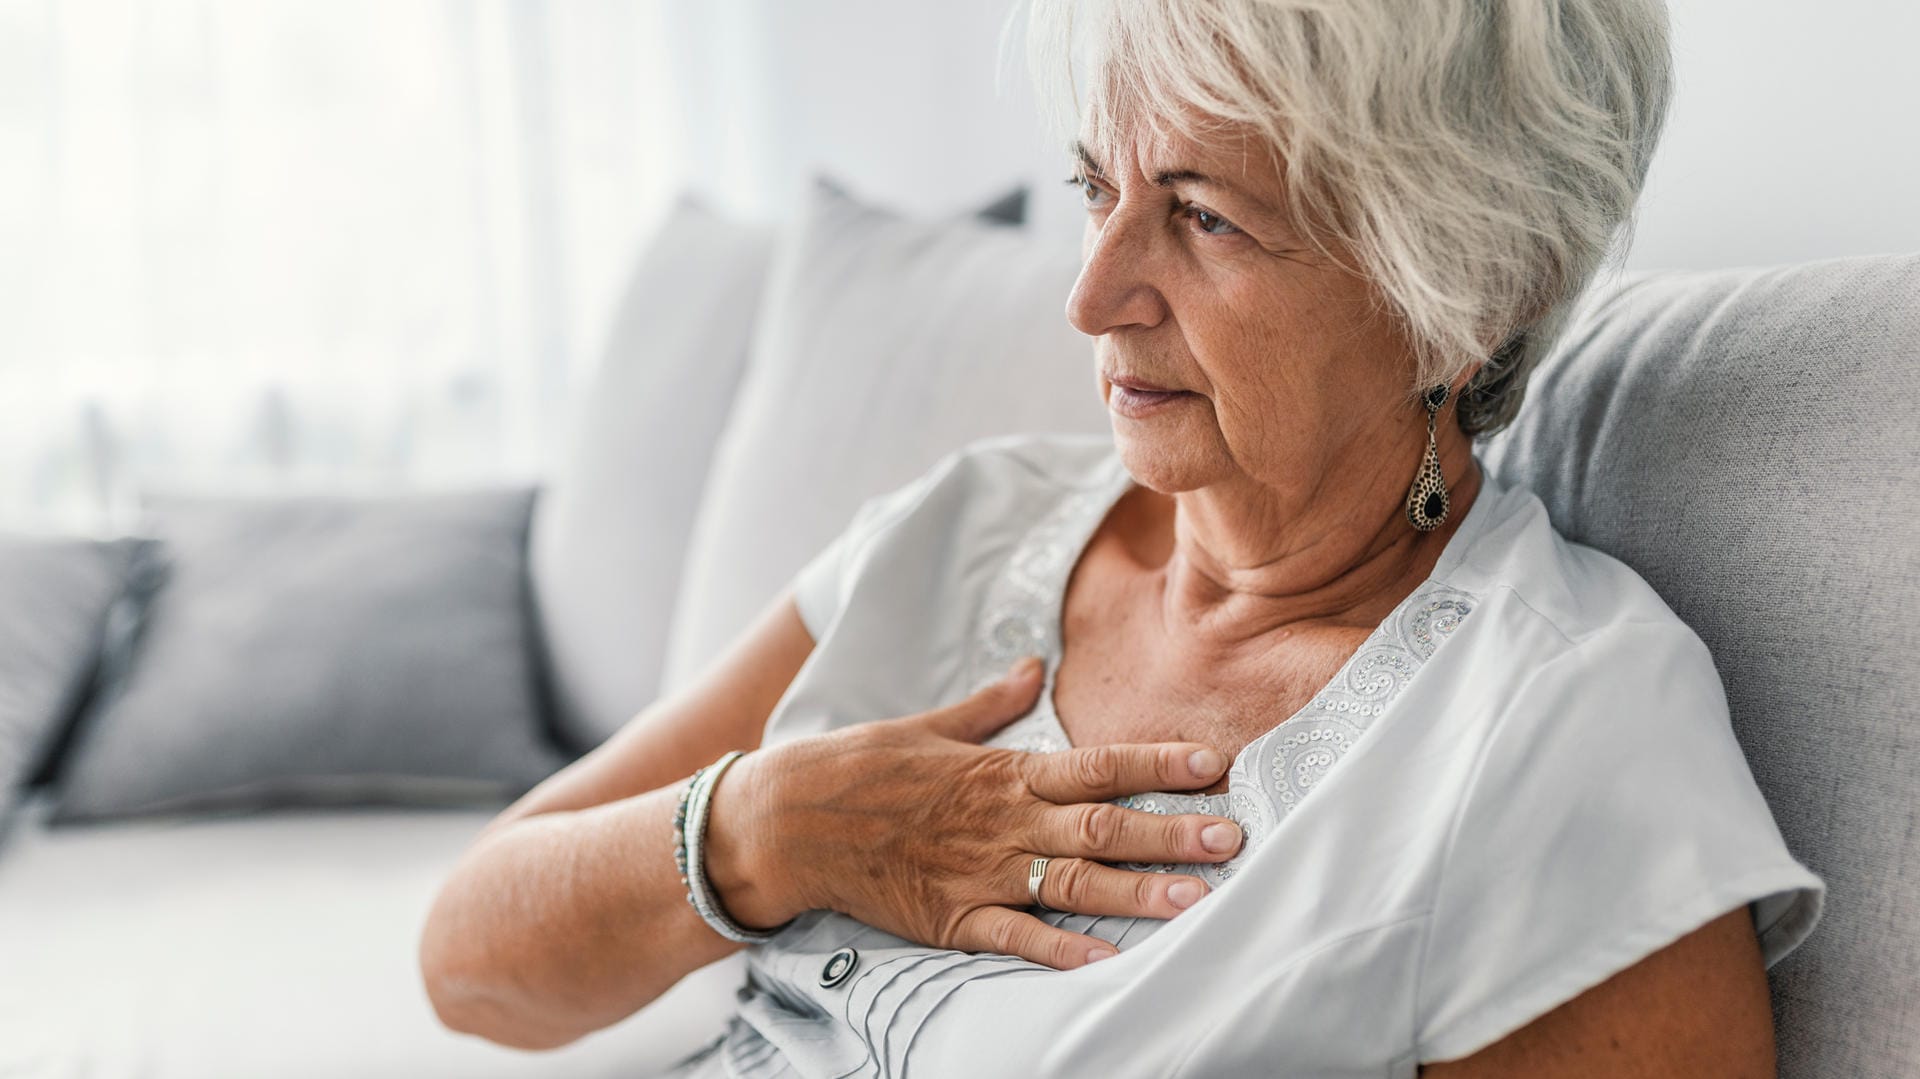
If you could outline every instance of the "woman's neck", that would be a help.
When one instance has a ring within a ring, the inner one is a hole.
[[[1481,490],[1482,476],[1466,439],[1459,439],[1442,452],[1442,472],[1448,479],[1449,510],[1444,524],[1427,533],[1413,529],[1404,512],[1405,488],[1412,474],[1329,486],[1278,522],[1271,501],[1208,489],[1167,496],[1148,491],[1133,526],[1152,537],[1135,548],[1153,580],[1164,632],[1183,647],[1223,658],[1262,653],[1276,640],[1308,628],[1372,628],[1428,576]]]

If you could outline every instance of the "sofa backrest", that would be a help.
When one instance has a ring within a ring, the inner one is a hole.
[[[706,542],[721,552],[694,552],[696,520],[738,467],[723,467],[717,483],[711,474],[741,394],[793,375],[786,368],[747,378],[750,366],[776,364],[785,356],[749,360],[769,347],[754,344],[777,238],[803,224],[744,221],[712,210],[703,197],[683,190],[643,246],[614,316],[598,367],[577,398],[566,456],[544,485],[534,516],[531,544],[532,595],[554,707],[555,735],[572,754],[589,752],[671,688],[668,661],[675,651],[675,608],[690,568],[744,550],[746,557],[719,566],[721,596],[696,591],[694,599],[723,633],[732,634],[783,579],[782,558],[807,556],[844,522],[842,498],[856,500],[871,475],[842,473],[819,444],[821,436],[857,431],[853,412],[808,418],[784,455],[810,482],[778,491],[772,509],[822,509],[825,524],[814,530],[777,515],[762,548],[754,537]],[[1004,251],[1023,225],[1028,190],[1018,185],[963,215],[903,226],[918,237],[944,228],[990,234]],[[822,201],[856,204],[836,180],[817,177]],[[750,608],[729,622],[724,602],[743,593]],[[938,289],[926,288],[924,303],[946,298]],[[765,417],[749,415],[742,424],[766,423]],[[855,366],[873,356],[848,357]]]
[[[1562,534],[1619,557],[1640,572],[1711,648],[1727,689],[1735,730],[1792,851],[1830,885],[1823,920],[1807,943],[1771,970],[1782,1077],[1920,1075],[1920,661],[1920,255],[1838,259],[1777,268],[1635,275],[1595,289],[1559,347],[1536,374],[1518,422],[1483,445],[1480,458],[1496,476],[1537,490]]]
[[[559,740],[572,753],[586,752],[617,730],[658,694],[675,594],[712,456],[748,360],[753,320],[774,242],[774,228],[717,215],[698,197],[682,192],[642,248],[615,313],[598,367],[573,412],[567,453],[536,503],[530,540],[531,587]]]

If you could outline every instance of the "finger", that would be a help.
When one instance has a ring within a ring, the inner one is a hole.
[[[1226,769],[1225,756],[1206,744],[1194,742],[1112,743],[1030,755],[1021,763],[1029,789],[1039,796],[1060,804],[1101,801],[1139,792],[1173,790],[1209,785]]]
[[[1200,900],[1210,890],[1204,880],[1194,876],[1120,869],[1083,858],[1049,858],[1039,890],[1041,902],[1054,909],[1093,915],[1171,919]]]
[[[1199,814],[1161,814],[1119,806],[1106,801],[1045,808],[1020,840],[1028,849],[1108,862],[1183,863],[1223,861],[1235,855],[1244,840],[1237,823],[1222,817]]]
[[[970,696],[952,705],[925,713],[921,717],[929,727],[946,737],[977,744],[1033,707],[1043,665],[1038,656],[1029,656],[1014,664],[1002,678],[983,687]]]
[[[989,951],[1023,958],[1061,970],[1073,969],[1095,961],[1090,954],[1095,948],[1113,952],[1112,946],[1097,938],[1060,929],[1029,914],[1000,905],[978,907],[962,918],[954,947],[970,952]]]

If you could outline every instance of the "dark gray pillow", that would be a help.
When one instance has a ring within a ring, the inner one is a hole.
[[[291,805],[492,803],[516,797],[565,762],[547,734],[532,658],[524,552],[532,489],[378,497],[163,498],[147,504],[155,538],[133,570],[138,617],[108,636],[100,691],[82,719],[58,780],[52,824],[158,814],[253,810]]]
[[[70,722],[97,662],[107,611],[124,586],[128,562],[137,542],[0,535],[0,831],[21,789],[30,781]]]

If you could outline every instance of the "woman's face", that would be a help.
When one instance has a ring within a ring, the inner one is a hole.
[[[1322,258],[1287,224],[1281,174],[1250,138],[1211,152],[1187,141],[1125,140],[1113,160],[1082,159],[1078,170],[1087,209],[1081,272],[1067,304],[1070,323],[1094,339],[1098,376],[1122,458],[1139,482],[1163,493],[1250,482],[1269,489],[1280,510],[1315,499],[1329,480],[1363,479],[1354,470],[1390,469],[1403,485],[1417,461],[1408,455],[1410,427],[1424,439],[1425,414],[1406,398],[1412,351],[1365,281]],[[1140,416],[1126,415],[1116,406],[1115,378],[1188,391]]]

